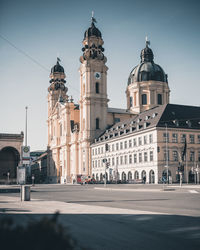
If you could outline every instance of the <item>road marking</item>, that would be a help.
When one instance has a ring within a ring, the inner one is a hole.
[[[198,191],[194,190],[189,190],[190,193],[198,193]]]

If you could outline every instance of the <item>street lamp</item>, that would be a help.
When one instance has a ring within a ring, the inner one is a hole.
[[[9,182],[10,172],[8,170],[7,175],[7,179],[9,185]]]
[[[168,136],[167,132],[168,134],[167,127],[167,123],[165,123],[166,130],[165,134],[166,132],[166,138],[165,136],[166,140],[166,161],[167,175],[167,182],[169,185],[169,178],[168,163]]]

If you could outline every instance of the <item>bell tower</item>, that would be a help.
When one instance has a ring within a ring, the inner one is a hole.
[[[100,30],[95,26],[96,20],[92,15],[91,21],[91,25],[85,32],[83,42],[83,49],[82,47],[83,54],[80,58],[81,65],[79,70],[80,72],[80,91],[81,89],[80,98],[80,144],[81,146],[80,151],[82,151],[82,166],[83,174],[90,174],[90,153],[89,151],[91,142],[96,138],[106,129],[107,125],[107,109],[108,105],[107,92],[107,71],[108,69],[106,65],[107,60],[103,53],[104,49],[102,46],[104,42]]]

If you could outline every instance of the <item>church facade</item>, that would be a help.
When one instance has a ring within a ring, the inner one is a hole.
[[[50,85],[48,89],[48,170],[49,182],[59,182],[63,183],[76,181],[77,175],[94,176],[99,178],[103,171],[97,169],[98,164],[103,168],[102,160],[96,158],[95,147],[100,148],[98,143],[105,144],[107,139],[111,139],[117,127],[118,136],[114,140],[120,140],[123,136],[125,129],[133,134],[135,130],[140,129],[140,126],[148,126],[149,121],[142,120],[145,125],[138,124],[135,119],[146,112],[151,112],[150,117],[155,113],[152,109],[163,107],[169,103],[170,91],[168,84],[167,76],[164,71],[158,64],[154,63],[154,56],[152,51],[149,46],[149,42],[147,40],[145,48],[141,51],[140,62],[130,73],[126,90],[127,105],[126,109],[110,108],[107,92],[107,74],[108,68],[106,64],[107,59],[104,53],[102,34],[96,26],[94,17],[92,18],[91,25],[84,33],[83,45],[79,71],[80,75],[80,99],[78,104],[74,103],[73,99],[68,96],[67,92],[65,71],[58,60],[55,66],[51,69],[50,80]],[[104,150],[103,146],[100,150],[100,154],[104,155]],[[146,137],[151,138],[150,134]],[[152,153],[149,152],[149,158]],[[155,160],[156,155],[152,157]],[[156,150],[157,145],[154,145]],[[131,121],[133,123],[130,127]]]

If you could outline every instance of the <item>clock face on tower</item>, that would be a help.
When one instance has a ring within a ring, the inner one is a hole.
[[[96,79],[101,79],[101,73],[99,72],[95,72],[94,75]]]

